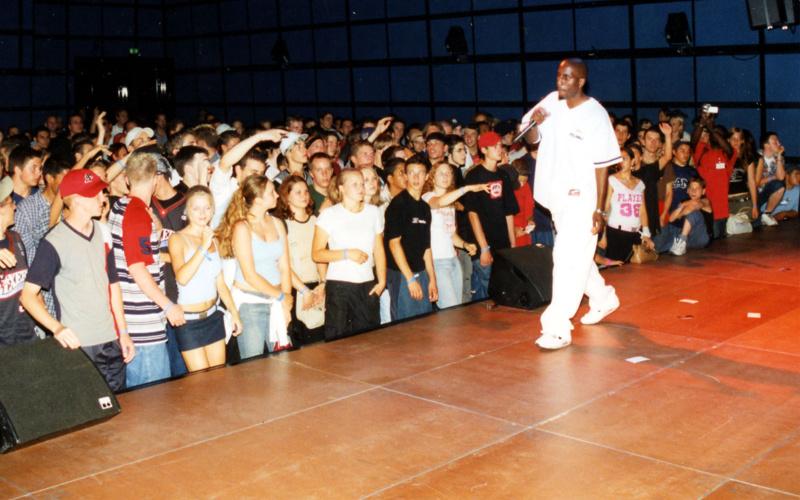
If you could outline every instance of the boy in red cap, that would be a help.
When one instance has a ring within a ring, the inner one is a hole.
[[[466,194],[464,202],[472,228],[480,250],[478,256],[473,262],[473,271],[471,283],[474,301],[488,297],[488,286],[493,258],[491,251],[515,247],[516,242],[513,217],[520,210],[514,193],[514,188],[508,173],[498,167],[504,152],[501,138],[497,133],[489,131],[481,135],[478,142],[479,149],[484,156],[484,162],[473,167],[465,176],[465,184],[489,184],[489,192],[480,191]]]
[[[74,349],[81,347],[95,364],[112,390],[116,392],[125,388],[126,364],[132,360],[135,352],[134,345],[127,331],[123,310],[122,296],[113,257],[110,232],[93,218],[102,215],[105,198],[104,190],[109,185],[89,169],[70,170],[61,181],[60,192],[69,212],[66,218],[51,229],[41,241],[27,277],[21,300],[24,307],[37,321],[50,331],[62,346]],[[41,289],[49,289],[54,293],[57,303],[57,318],[50,314],[37,296]]]

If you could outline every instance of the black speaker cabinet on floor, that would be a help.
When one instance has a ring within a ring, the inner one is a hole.
[[[497,251],[493,253],[494,258],[488,290],[489,296],[496,304],[530,310],[549,303],[551,299],[553,262],[552,257],[552,249],[546,246],[529,245],[524,247]]]
[[[121,412],[116,399],[98,370],[82,350],[64,349],[53,337],[6,348],[0,349],[0,452],[4,453],[18,445],[35,441],[42,437],[68,430],[96,420],[113,416]]]

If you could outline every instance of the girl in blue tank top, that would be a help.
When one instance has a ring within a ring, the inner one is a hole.
[[[276,207],[277,197],[274,186],[264,175],[254,175],[247,178],[235,194],[216,232],[222,258],[236,258],[236,270],[234,282],[234,295],[246,298],[240,304],[239,311],[243,324],[243,333],[238,339],[240,355],[245,358],[263,354],[265,342],[270,352],[291,346],[278,344],[269,340],[270,310],[275,300],[283,307],[284,318],[288,321],[291,317],[292,300],[291,291],[291,275],[285,229],[283,224],[277,223],[268,212]]]
[[[178,286],[178,303],[184,310],[186,324],[175,329],[179,348],[189,371],[195,371],[224,364],[226,360],[225,333],[223,314],[217,307],[217,301],[220,297],[231,315],[234,337],[242,331],[242,323],[230,292],[224,280],[219,252],[209,225],[214,212],[213,198],[208,188],[203,186],[195,186],[188,191],[186,199],[186,213],[189,223],[182,231],[173,234],[169,240],[169,253]]]

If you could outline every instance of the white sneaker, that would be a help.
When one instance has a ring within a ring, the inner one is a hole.
[[[600,321],[620,307],[620,302],[618,297],[614,291],[600,308],[591,310],[581,318],[581,323],[585,325],[591,325],[599,323]]]
[[[534,343],[542,349],[555,350],[568,346],[571,342],[571,335],[568,333],[564,335],[552,335],[543,333],[541,337]]]
[[[686,241],[681,238],[675,238],[674,242],[670,248],[669,253],[673,255],[680,256],[686,254]]]
[[[779,225],[777,221],[772,215],[767,213],[763,213],[760,218],[762,225],[767,226],[774,226]]]

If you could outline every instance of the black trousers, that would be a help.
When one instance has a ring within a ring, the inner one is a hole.
[[[83,350],[93,362],[103,376],[112,392],[117,392],[126,388],[126,364],[124,363],[119,340],[115,340],[102,344],[82,347]]]
[[[342,337],[348,334],[375,328],[380,325],[380,307],[379,296],[368,294],[378,281],[373,280],[365,283],[353,283],[338,281],[327,281],[326,289],[325,340],[331,340]]]

